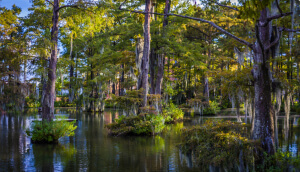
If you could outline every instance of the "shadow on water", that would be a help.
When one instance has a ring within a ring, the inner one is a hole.
[[[71,108],[62,108],[55,111],[56,114],[64,114],[70,118],[77,119],[76,125],[78,126],[73,137],[65,137],[60,139],[58,145],[41,145],[31,144],[29,139],[25,134],[24,129],[30,125],[30,122],[38,113],[29,111],[25,114],[21,115],[15,115],[9,114],[0,116],[0,171],[100,171],[199,171],[202,167],[198,167],[193,163],[192,156],[183,154],[178,149],[177,145],[180,141],[180,128],[203,124],[209,118],[196,115],[186,122],[166,126],[164,132],[160,135],[152,137],[109,137],[107,129],[104,128],[105,124],[111,123],[119,116],[119,112],[114,110],[107,110],[102,113],[94,113],[76,112],[76,110]],[[293,156],[299,156],[300,136],[300,130],[297,122],[298,118],[291,116],[288,124],[283,118],[278,118],[278,146],[284,150],[290,150]],[[208,169],[212,171],[219,170],[212,166]],[[237,120],[233,118],[228,118],[231,120]],[[249,118],[246,122],[250,122]]]

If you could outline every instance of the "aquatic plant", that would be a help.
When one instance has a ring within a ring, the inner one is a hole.
[[[170,103],[169,106],[168,106],[164,109],[163,110],[163,115],[165,118],[166,123],[170,123],[180,120],[182,120],[184,116],[184,112],[179,108],[177,107],[172,103]]]
[[[255,147],[255,142],[248,139],[249,135],[247,131],[248,131],[249,126],[245,124],[241,124],[229,121],[220,121],[222,120],[214,121],[208,120],[204,125],[200,126],[196,126],[189,129],[182,129],[182,142],[179,147],[185,153],[193,153],[195,156],[195,160],[199,165],[203,166],[212,165],[221,167],[232,168],[236,166],[236,164],[245,164],[245,162],[249,163],[253,162],[253,151]]]
[[[33,108],[40,107],[40,103],[35,96],[31,95],[25,98],[25,107]]]
[[[43,121],[37,121],[32,123],[31,128],[26,129],[26,134],[31,137],[32,142],[35,143],[57,143],[59,138],[66,136],[73,136],[74,132],[77,127],[76,125],[75,127],[75,121],[70,122],[61,117],[58,120],[49,122]]]
[[[213,121],[209,120],[201,126],[197,126],[188,129],[186,128],[182,129],[182,141],[179,145],[182,152],[186,154],[192,154],[194,162],[203,168],[203,170],[208,170],[209,167],[217,167],[228,171],[292,171],[300,168],[300,159],[292,156],[291,152],[284,152],[279,149],[274,155],[270,155],[263,151],[260,141],[255,141],[250,139],[250,131],[249,133],[250,126],[246,124],[228,121],[217,120]]]
[[[55,107],[76,107],[76,104],[74,103],[70,103],[67,101],[55,101],[54,104]]]
[[[131,116],[125,117],[127,116],[121,116],[113,123],[105,125],[105,127],[109,129],[110,135],[116,136],[133,135],[154,135],[161,132],[162,131],[164,127],[165,121],[164,117],[160,115],[150,114],[145,115]]]
[[[110,133],[110,135],[116,136],[129,135],[154,135],[158,133],[161,133],[167,123],[173,123],[175,122],[183,119],[184,114],[182,110],[174,105],[175,104],[170,103],[170,105],[165,108],[161,114],[158,111],[154,106],[150,106],[140,107],[139,109],[140,113],[136,116],[132,114],[128,116],[123,116],[125,115],[120,116],[118,120],[117,118],[114,123],[110,124],[107,124],[105,127],[109,129]],[[153,99],[148,99],[151,100]]]
[[[209,106],[205,108],[204,107],[203,114],[217,114],[219,111],[220,113],[221,107],[219,107],[219,103],[216,101],[210,101],[209,104]]]
[[[296,171],[300,169],[300,159],[297,157],[293,157],[291,152],[285,152],[280,149],[278,149],[276,153],[274,155],[270,156],[269,155],[265,153],[263,158],[264,160],[264,162],[263,163],[256,166],[256,171],[270,171],[274,172],[291,171]]]
[[[216,113],[220,112],[221,108],[216,100],[207,102],[208,101],[202,101],[202,99],[198,98],[194,98],[196,99],[190,99],[188,100],[188,104],[191,106],[193,111],[196,112],[200,113],[200,115],[205,115],[218,114]]]

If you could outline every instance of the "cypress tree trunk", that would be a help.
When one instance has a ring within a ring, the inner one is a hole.
[[[270,63],[268,62],[270,55],[269,50],[265,51],[264,47],[270,46],[270,29],[269,31],[270,22],[264,26],[256,26],[256,31],[257,41],[254,47],[254,63],[252,72],[254,79],[255,101],[255,111],[254,126],[252,135],[253,139],[260,139],[262,144],[262,148],[269,154],[274,154],[275,150],[274,143],[274,122],[273,117],[270,112],[271,106],[271,92],[270,67]],[[267,22],[268,11],[266,7],[260,13],[259,24]]]
[[[141,65],[141,73],[139,77],[140,78],[138,85],[138,89],[142,88],[143,90],[142,99],[142,105],[144,108],[147,104],[147,100],[148,84],[148,79],[149,63],[150,45],[150,21],[151,17],[150,13],[151,9],[151,0],[145,0],[146,4],[145,9],[146,15],[145,13],[144,32],[144,47],[142,60]]]
[[[141,65],[142,58],[143,56],[144,40],[141,38],[137,38],[136,43],[136,47],[135,51],[136,55],[135,64],[136,62],[136,67],[138,70],[139,73],[140,75],[142,72]],[[140,80],[141,78],[139,74],[139,76],[138,78],[138,82],[136,83],[140,83]],[[138,89],[138,86],[137,87]]]
[[[209,105],[209,82],[208,77],[205,73],[204,76],[204,88],[203,93],[206,100]],[[210,47],[212,42],[211,41],[211,35],[209,35],[209,41],[208,56],[208,60],[206,62],[208,71],[210,69],[210,65],[211,53],[211,47]]]
[[[289,125],[290,113],[290,105],[292,97],[292,93],[287,90],[284,96],[284,106],[285,114],[286,118],[284,122],[287,124],[285,124],[287,132],[289,129]],[[288,136],[288,131],[287,134],[285,136],[287,141]]]
[[[155,50],[156,52],[155,48],[152,48],[150,58],[150,88],[151,86],[150,90],[150,94],[155,94],[155,90],[156,86],[155,81],[155,73],[156,59],[156,55]]]
[[[161,91],[163,79],[164,71],[164,65],[165,61],[164,57],[166,56],[163,55],[158,55],[158,59],[157,64],[158,68],[156,82],[155,90],[155,94],[157,94],[161,95]]]
[[[125,87],[124,89],[125,74],[125,64],[123,64],[121,65],[122,71],[122,72],[119,82],[120,83],[119,90],[119,96],[124,96],[125,94],[125,89],[124,91]]]
[[[112,88],[112,94],[115,94],[115,83],[113,81]]]
[[[52,25],[51,34],[51,44],[52,42],[51,49],[51,55],[48,68],[48,78],[46,90],[43,102],[42,109],[42,117],[43,121],[52,121],[54,117],[54,111],[55,91],[56,71],[57,60],[57,56],[58,50],[57,52],[58,35],[59,10],[58,12],[59,5],[59,0],[54,0],[53,7]]]
[[[92,86],[91,90],[92,88],[90,95],[89,94],[90,100],[89,105],[87,109],[88,112],[90,112],[94,111],[94,107],[95,99],[94,100],[95,96],[95,85],[93,81],[94,77],[93,67],[94,69],[94,67],[91,63],[91,76],[90,80],[92,81]]]
[[[74,88],[73,90],[72,86],[74,83],[74,78],[73,80],[74,74],[74,68],[73,64],[71,64],[70,67],[70,71],[69,75],[70,79],[69,90],[69,103],[72,103],[74,98]],[[74,60],[73,51],[73,35],[71,35],[71,41],[70,45],[71,43],[70,50],[70,59],[72,63]]]
[[[161,95],[162,84],[163,80],[164,71],[165,57],[165,53],[163,52],[162,54],[158,56],[157,67],[158,67],[155,88],[155,94],[159,94]],[[165,38],[166,29],[167,24],[168,26],[168,18],[167,14],[169,13],[170,9],[170,0],[166,0],[164,12],[165,16],[164,14],[163,29],[163,35]]]

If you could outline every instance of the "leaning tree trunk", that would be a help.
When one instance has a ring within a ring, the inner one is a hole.
[[[148,79],[149,63],[150,45],[150,24],[151,14],[150,16],[151,8],[151,0],[145,0],[146,4],[145,9],[145,13],[144,32],[144,47],[142,60],[141,65],[141,73],[139,77],[140,78],[139,81],[138,85],[138,89],[143,89],[142,99],[142,105],[144,108],[147,104],[147,100],[148,84]]]
[[[264,26],[257,26],[267,22],[268,11],[265,7],[260,13],[260,18],[259,22],[256,27],[256,33],[257,41],[254,47],[254,63],[252,72],[254,79],[255,101],[255,113],[253,133],[252,132],[253,139],[260,139],[262,148],[269,154],[274,154],[275,149],[274,144],[274,124],[273,117],[270,112],[271,106],[271,90],[270,69],[269,59],[270,55],[269,50],[265,51],[265,47],[270,46],[270,32],[269,28],[270,22]]]
[[[51,49],[51,55],[48,68],[48,78],[46,90],[43,102],[42,109],[42,117],[43,121],[52,121],[54,117],[54,110],[55,88],[56,74],[57,56],[58,50],[57,52],[58,34],[58,30],[59,10],[58,12],[59,4],[59,0],[54,0],[53,6],[53,10],[52,23],[53,24],[51,32],[51,44],[52,42]]]

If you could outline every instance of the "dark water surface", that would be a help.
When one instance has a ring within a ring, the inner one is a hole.
[[[71,118],[76,118],[78,127],[75,132],[75,136],[61,138],[58,145],[41,145],[31,144],[30,139],[26,135],[24,131],[29,125],[36,114],[28,112],[22,115],[0,115],[0,171],[201,171],[201,167],[196,167],[192,162],[190,158],[185,155],[181,154],[176,146],[180,141],[180,129],[186,126],[199,125],[209,118],[196,116],[192,118],[191,122],[179,123],[167,126],[164,132],[160,135],[152,137],[113,137],[107,136],[108,132],[103,125],[113,122],[118,116],[118,112],[111,110],[106,110],[103,114],[83,113],[76,113],[74,109],[60,109],[55,112],[58,114],[68,114],[67,116]],[[290,116],[290,127],[284,126],[284,119],[278,119],[278,130],[279,146],[284,150],[288,150],[292,152],[293,156],[299,156],[300,142],[300,128],[297,123],[298,117]]]

